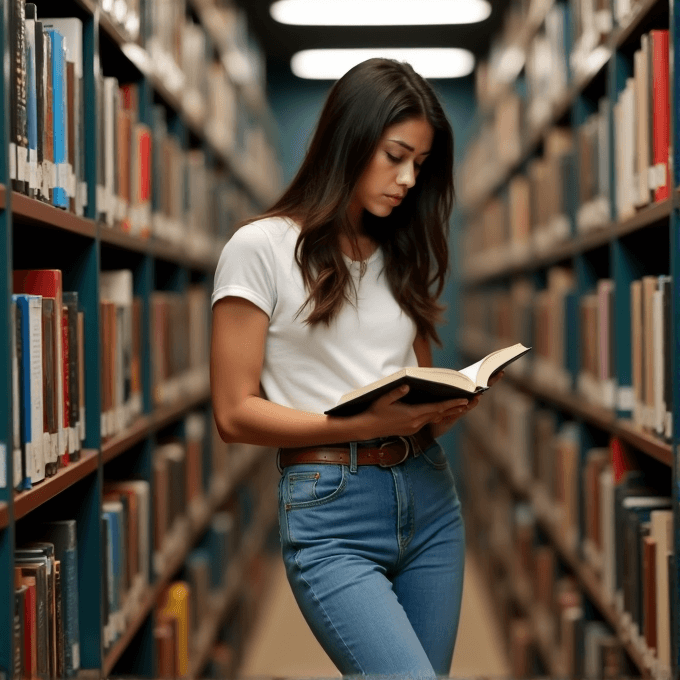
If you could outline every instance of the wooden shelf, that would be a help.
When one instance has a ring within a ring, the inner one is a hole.
[[[11,198],[11,206],[13,218],[18,222],[48,227],[53,227],[92,239],[96,239],[96,225],[94,221],[63,210],[13,191]],[[6,206],[6,198],[3,194],[2,201],[2,207]]]
[[[182,542],[182,546],[170,557],[162,574],[146,591],[134,616],[127,622],[125,633],[119,638],[105,655],[102,673],[104,677],[109,677],[116,663],[154,607],[159,595],[182,565],[193,545],[207,529],[212,516],[233,491],[237,482],[241,480],[265,449],[258,448],[239,469],[238,473],[221,483],[216,483],[210,497],[205,503],[205,508],[195,513],[189,513],[190,528]],[[248,547],[253,542],[248,537],[235,565],[237,569],[235,573],[233,569],[229,572],[229,576],[236,576],[236,586],[238,586],[242,572],[240,565]],[[225,600],[220,604],[225,610],[233,599],[235,593],[230,582],[226,592],[222,596]],[[214,624],[217,627],[219,621]]]
[[[629,656],[641,672],[644,680],[653,680],[651,673],[638,649],[633,645],[628,634],[623,627],[620,617],[612,605],[607,602],[603,596],[599,580],[590,566],[582,560],[567,544],[561,531],[545,513],[540,510],[540,505],[536,500],[538,494],[532,483],[519,483],[512,474],[503,458],[481,427],[473,427],[468,424],[467,429],[481,445],[481,451],[490,461],[495,468],[501,471],[506,482],[514,492],[530,501],[535,516],[542,529],[547,535],[560,556],[571,568],[580,584],[608,623],[614,630]]]
[[[85,450],[81,451],[81,459],[58,470],[57,474],[51,477],[47,477],[43,481],[36,483],[32,489],[15,493],[13,502],[15,519],[17,520],[25,516],[50,499],[97,470],[99,460],[97,450]]]
[[[206,271],[212,271],[216,268],[218,261],[220,252],[216,247],[211,256],[207,257],[192,254],[188,252],[185,246],[174,244],[160,240],[152,240],[150,246],[151,253],[157,258],[179,263],[192,269]]]
[[[102,446],[102,464],[108,462],[144,439],[155,431],[176,420],[188,411],[196,408],[210,399],[210,389],[206,388],[189,397],[187,397],[172,405],[158,408],[150,414],[140,416],[129,428],[105,441]]]
[[[7,527],[9,523],[9,518],[8,505],[4,502],[0,502],[0,530],[1,530]]]
[[[150,250],[150,238],[142,238],[138,236],[124,232],[119,227],[112,227],[100,223],[101,225],[99,235],[101,242],[110,245],[116,246],[123,249],[135,251],[144,254],[149,254]]]
[[[514,376],[507,372],[503,378],[520,390],[531,396],[539,398],[572,413],[577,417],[616,436],[634,448],[641,451],[672,469],[673,463],[673,450],[672,445],[633,424],[631,420],[618,419],[615,412],[587,402],[577,394],[560,392],[527,377]],[[486,348],[490,352],[492,343],[486,342],[474,343],[470,341],[459,341],[462,351],[475,357]]]
[[[614,412],[588,403],[578,396],[573,394],[564,394],[540,385],[529,379],[507,376],[507,379],[523,391],[531,395],[539,397],[573,413],[578,417],[618,437],[623,441],[668,466],[672,468],[673,462],[672,446],[669,444],[636,426],[630,421],[617,418]]]
[[[464,287],[470,288],[499,278],[513,276],[545,267],[576,256],[607,244],[613,240],[643,229],[654,226],[669,218],[673,207],[674,199],[669,199],[662,202],[652,204],[640,210],[636,215],[621,223],[613,223],[601,229],[588,233],[576,235],[573,239],[557,244],[545,251],[530,249],[521,262],[499,266],[495,270],[464,276],[462,280]]]

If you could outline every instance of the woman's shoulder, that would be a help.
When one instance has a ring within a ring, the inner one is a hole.
[[[247,238],[256,239],[264,237],[271,239],[279,239],[286,236],[294,236],[296,239],[300,229],[296,222],[290,218],[279,216],[271,216],[257,219],[240,227],[235,234],[240,234],[240,238]]]

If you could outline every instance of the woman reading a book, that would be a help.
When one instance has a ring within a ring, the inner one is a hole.
[[[388,674],[421,678],[448,675],[457,631],[464,570],[464,527],[452,474],[438,437],[477,403],[480,397],[414,405],[399,401],[407,393],[393,389],[360,413],[343,418],[324,415],[344,394],[407,366],[431,366],[430,340],[441,345],[435,328],[443,308],[438,302],[448,271],[447,225],[453,202],[453,134],[432,87],[407,64],[374,58],[351,69],[331,89],[303,164],[285,194],[265,215],[237,230],[222,252],[214,281],[211,380],[215,419],[223,440],[277,447],[280,470],[279,515],[283,557],[291,587],[310,628],[342,674]]]

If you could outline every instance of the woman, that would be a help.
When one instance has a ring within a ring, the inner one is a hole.
[[[279,515],[283,557],[291,587],[310,628],[342,674],[397,675],[404,678],[448,675],[457,631],[464,570],[464,528],[454,482],[444,452],[435,439],[476,404],[479,398],[413,406],[398,401],[405,393],[397,390],[379,399],[365,413],[345,418],[322,415],[344,394],[409,365],[431,365],[430,340],[441,345],[435,326],[443,309],[437,302],[448,272],[448,222],[453,201],[453,132],[430,85],[407,64],[374,58],[351,69],[331,89],[303,165],[285,194],[263,217],[240,228],[223,249],[215,277],[211,369],[213,405],[217,427],[223,440],[279,447]]]

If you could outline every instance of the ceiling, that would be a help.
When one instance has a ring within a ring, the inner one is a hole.
[[[492,7],[491,16],[483,22],[475,24],[446,26],[370,27],[317,27],[284,25],[274,21],[269,14],[269,6],[273,0],[235,0],[246,11],[250,27],[258,38],[267,56],[268,64],[280,66],[288,65],[292,55],[302,49],[333,47],[459,47],[469,49],[479,61],[488,54],[492,37],[500,31],[504,12],[511,0],[490,0]],[[319,2],[332,2],[336,0],[319,0]]]

